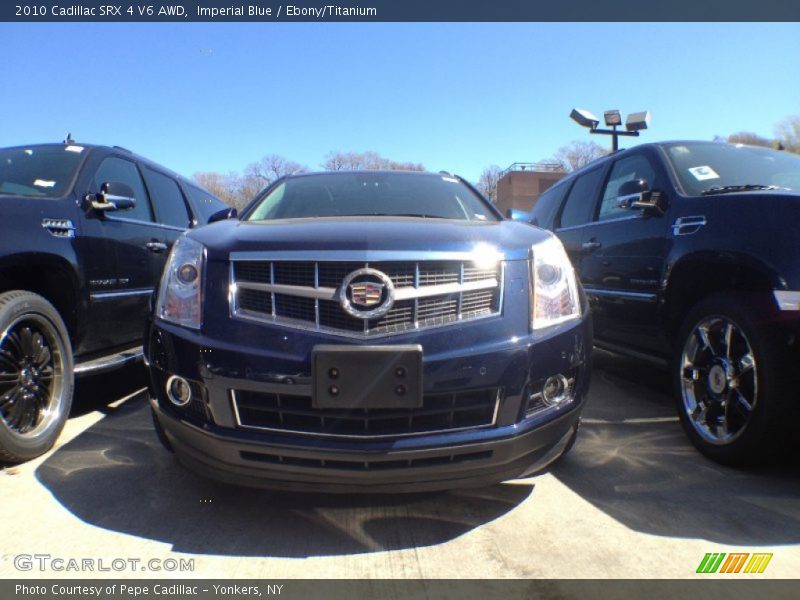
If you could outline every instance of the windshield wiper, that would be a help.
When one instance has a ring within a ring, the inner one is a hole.
[[[758,184],[744,184],[740,185],[718,186],[709,188],[700,193],[703,195],[708,195],[730,193],[743,191],[764,190],[771,190],[780,189],[778,186]]]
[[[412,217],[425,218],[446,219],[450,218],[443,216],[430,214],[420,213],[365,213],[361,214],[345,215],[348,216],[361,216],[370,217],[374,216],[379,217]]]

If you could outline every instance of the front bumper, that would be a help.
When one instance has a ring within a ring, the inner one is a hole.
[[[585,318],[553,330],[543,337],[492,339],[499,327],[489,319],[482,325],[457,326],[385,343],[421,343],[424,349],[424,393],[458,392],[490,388],[499,392],[493,422],[487,426],[393,436],[357,437],[243,428],[239,422],[232,390],[247,390],[258,393],[303,394],[308,388],[310,351],[315,344],[332,342],[309,333],[265,328],[265,337],[290,335],[295,352],[276,356],[273,344],[261,351],[246,344],[233,345],[157,321],[150,325],[146,350],[150,365],[150,390],[155,417],[180,461],[195,472],[221,481],[248,486],[292,490],[338,492],[364,491],[385,493],[432,490],[485,485],[528,475],[548,465],[566,449],[577,429],[589,379],[588,365],[592,339],[590,318]],[[545,378],[560,373],[569,373],[573,379],[572,400],[556,408],[529,411],[529,397],[540,389]],[[181,409],[169,401],[164,390],[168,377],[178,374],[191,382],[196,400]],[[460,331],[470,339],[459,344]],[[449,345],[432,337],[445,336]],[[476,335],[476,328],[484,328],[484,336]]]

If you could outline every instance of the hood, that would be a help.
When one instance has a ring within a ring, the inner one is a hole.
[[[323,256],[327,252],[344,250],[406,252],[470,252],[483,246],[495,247],[508,260],[527,260],[530,247],[552,234],[525,223],[509,221],[491,222],[431,219],[408,217],[327,217],[310,219],[292,219],[256,222],[224,221],[193,230],[188,235],[206,246],[209,260],[227,260],[231,252],[272,251],[308,251]]]

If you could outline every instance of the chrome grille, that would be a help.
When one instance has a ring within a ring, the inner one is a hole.
[[[230,391],[238,427],[260,429],[299,434],[340,437],[397,437],[493,426],[496,421],[500,399],[500,390],[495,388],[464,392],[425,394],[422,407],[411,409],[319,409],[313,408],[311,396],[304,396],[236,390]]]
[[[231,265],[231,312],[233,316],[268,322],[278,322],[288,326],[332,332],[342,335],[363,337],[387,335],[428,328],[495,315],[501,311],[503,282],[503,261],[491,266],[477,265],[471,260],[380,261],[334,261],[282,260],[271,258],[232,258]],[[390,311],[379,318],[363,319],[352,316],[343,310],[338,299],[342,282],[350,273],[367,267],[379,270],[390,278],[395,289],[395,301]]]

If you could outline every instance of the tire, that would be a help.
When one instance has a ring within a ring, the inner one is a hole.
[[[718,463],[734,466],[742,466],[766,462],[776,458],[786,438],[793,388],[789,381],[790,373],[780,338],[769,321],[776,308],[758,295],[729,293],[710,295],[692,308],[679,331],[672,370],[675,389],[674,395],[681,423],[687,435],[700,452]]]
[[[43,297],[27,291],[11,291],[0,294],[0,462],[17,463],[33,459],[45,453],[54,445],[68,418],[73,398],[73,359],[69,336],[65,325],[57,310]]]

